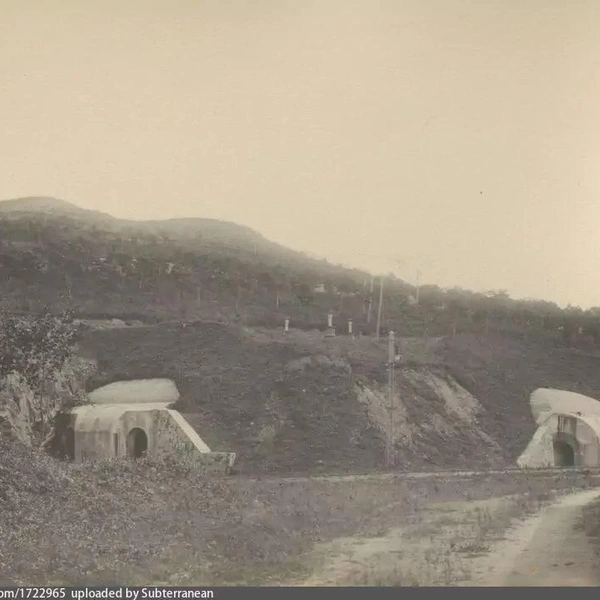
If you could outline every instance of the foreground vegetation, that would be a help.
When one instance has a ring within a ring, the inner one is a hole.
[[[477,567],[474,560],[485,555],[511,526],[550,503],[565,490],[548,492],[531,489],[525,492],[480,500],[442,502],[427,504],[393,528],[381,533],[376,537],[353,536],[318,545],[314,553],[315,573],[304,581],[303,585],[398,586],[454,586],[472,583],[476,576]]]
[[[597,500],[584,507],[581,521],[578,525],[584,530],[600,566],[600,497]]]
[[[550,477],[525,473],[478,477],[460,481],[444,478],[409,482],[398,477],[329,481],[325,479],[295,480],[210,476],[176,463],[144,461],[129,463],[120,461],[90,465],[73,465],[57,462],[2,436],[0,444],[0,566],[4,584],[134,584],[139,583],[200,584],[276,584],[309,576],[313,566],[309,556],[314,544],[357,535],[370,537],[411,522],[429,505],[446,501],[469,501],[511,494],[526,494],[534,500],[550,490],[585,485],[586,476]]]

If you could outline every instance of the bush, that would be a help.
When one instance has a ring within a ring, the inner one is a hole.
[[[85,379],[93,369],[93,364],[75,356],[74,351],[78,330],[73,324],[71,313],[55,316],[47,310],[33,317],[21,319],[3,314],[0,319],[0,417],[7,421],[16,435],[23,443],[40,448],[46,448],[54,438],[56,417],[62,412],[84,401]]]

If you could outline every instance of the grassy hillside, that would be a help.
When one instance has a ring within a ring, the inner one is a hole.
[[[50,199],[26,199],[0,203],[0,280],[5,308],[27,311],[38,310],[45,304],[58,308],[74,307],[80,315],[120,317],[130,315],[148,318],[188,318],[192,317],[267,320],[280,324],[288,313],[303,319],[325,320],[323,309],[311,309],[312,287],[326,281],[332,291],[335,284],[348,289],[362,289],[366,274],[334,267],[323,261],[314,260],[269,241],[246,227],[209,219],[177,219],[158,222],[139,222],[120,220]]]
[[[364,472],[383,468],[389,419],[385,346],[367,338],[353,340],[345,336],[327,340],[318,332],[291,331],[288,335],[270,330],[201,322],[183,326],[175,324],[87,332],[80,351],[98,361],[99,371],[90,388],[123,378],[174,377],[182,394],[179,408],[212,449],[237,451],[242,473]],[[513,464],[528,442],[535,428],[528,406],[529,394],[538,387],[554,386],[600,397],[600,357],[565,348],[549,348],[544,343],[501,336],[463,336],[436,339],[402,338],[399,342],[402,359],[397,371],[393,437],[396,451],[396,467],[405,470],[496,467]]]
[[[294,369],[293,363],[309,353],[286,341],[262,340],[241,328],[215,323],[197,323],[182,327],[177,324],[164,324],[160,326],[90,332],[82,343],[82,352],[97,360],[100,374],[89,386],[95,386],[118,379],[170,376],[176,380],[182,396],[179,408],[212,448],[238,451],[239,467],[245,471],[292,471],[337,470],[360,471],[381,467],[383,442],[377,430],[369,424],[365,410],[352,392],[352,375],[345,364],[326,363],[311,365],[307,371]]]
[[[378,284],[370,294],[371,275],[316,260],[272,242],[247,227],[209,219],[179,219],[141,222],[122,220],[94,211],[88,211],[53,198],[27,198],[0,202],[0,287],[2,307],[12,311],[39,311],[46,305],[56,310],[73,307],[79,316],[142,319],[148,321],[179,319],[204,319],[280,328],[285,317],[291,317],[293,326],[309,330],[326,326],[328,311],[333,312],[338,333],[347,330],[347,319],[353,318],[355,331],[373,332],[377,312]],[[527,338],[538,337],[582,347],[600,346],[600,310],[561,309],[549,302],[512,300],[502,291],[484,294],[460,290],[442,290],[432,284],[420,287],[418,304],[414,304],[415,288],[391,275],[384,286],[383,330],[393,329],[402,335],[446,335],[453,333],[511,332]]]
[[[485,410],[488,433],[501,444],[506,461],[514,462],[529,441],[535,429],[528,403],[529,394],[538,387],[552,387],[576,392],[600,399],[600,352],[582,352],[577,349],[551,345],[538,340],[525,341],[519,338],[499,335],[483,336],[463,335],[444,339],[437,350],[437,355],[451,375],[478,398]]]

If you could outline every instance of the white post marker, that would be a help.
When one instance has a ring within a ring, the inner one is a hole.
[[[333,317],[333,315],[334,314],[330,313],[328,315],[328,327],[331,328],[333,327],[332,321]]]
[[[395,335],[393,331],[389,331],[388,350],[388,363],[390,364],[394,364],[396,352],[395,351]]]
[[[348,332],[351,336],[352,334],[352,320],[349,320],[348,323]]]
[[[286,317],[284,325],[284,330],[285,332],[289,332],[289,323],[290,319]]]

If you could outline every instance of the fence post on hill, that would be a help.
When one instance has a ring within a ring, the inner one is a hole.
[[[388,382],[389,404],[389,418],[386,453],[386,466],[391,468],[394,464],[394,442],[393,438],[394,434],[394,425],[393,421],[394,407],[394,391],[395,383],[394,378],[395,372],[395,357],[396,353],[395,348],[395,336],[393,331],[389,331],[388,348]]]

